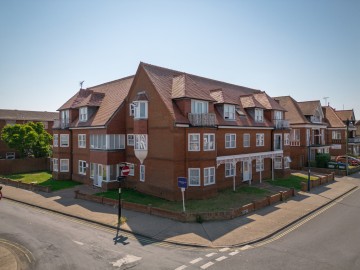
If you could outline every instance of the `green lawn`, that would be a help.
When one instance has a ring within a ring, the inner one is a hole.
[[[14,180],[23,182],[24,183],[32,183],[37,184],[43,186],[51,186],[53,192],[54,191],[73,187],[77,185],[80,185],[82,183],[75,182],[71,180],[53,180],[51,172],[45,171],[40,171],[42,172],[38,172],[28,173],[18,174],[4,175],[4,177]]]
[[[272,194],[270,191],[253,187],[240,187],[234,193],[231,189],[220,191],[216,197],[205,200],[186,200],[185,204],[187,212],[201,212],[224,211],[234,208],[240,207],[246,204]],[[126,201],[146,205],[150,204],[154,207],[181,212],[182,210],[182,201],[178,202],[173,202],[152,196],[143,194],[131,189],[123,189],[122,194],[122,199]],[[97,193],[96,195],[114,199],[118,199],[118,190],[112,190],[107,192]]]
[[[308,180],[308,176],[307,174],[299,173],[294,173],[289,176],[289,177],[282,179],[268,180],[268,183],[272,185],[284,187],[289,188],[295,188],[296,190],[300,190],[301,188],[301,182],[307,182]],[[317,180],[319,177],[314,176],[310,176],[310,180]]]

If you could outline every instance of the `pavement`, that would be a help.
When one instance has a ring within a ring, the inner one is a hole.
[[[234,219],[221,221],[210,221],[201,223],[185,223],[150,215],[122,209],[122,215],[127,218],[127,222],[121,226],[121,229],[137,236],[144,236],[152,239],[182,245],[214,248],[227,247],[236,247],[248,245],[270,237],[344,195],[360,186],[360,172],[348,177],[335,178],[335,181],[313,189],[309,192],[297,192],[296,196],[290,199]],[[116,228],[118,208],[73,198],[76,188],[84,193],[94,193],[99,191],[92,187],[83,185],[78,187],[49,193],[33,192],[9,186],[3,185],[3,194],[5,199],[14,200],[67,215],[76,217],[93,222]]]

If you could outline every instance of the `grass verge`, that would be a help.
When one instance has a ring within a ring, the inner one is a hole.
[[[202,212],[225,211],[229,210],[231,208],[237,208],[256,200],[258,200],[272,194],[270,191],[254,187],[240,187],[234,193],[231,189],[220,191],[216,197],[205,200],[186,200],[186,194],[185,197],[186,212]],[[131,189],[122,189],[122,199],[125,201],[146,205],[150,204],[154,207],[180,212],[182,211],[182,201],[178,202],[170,201],[141,193]],[[110,191],[94,194],[96,195],[114,199],[118,199],[118,190],[111,190]]]
[[[269,180],[268,179],[268,183],[275,186],[279,186],[289,188],[293,188],[297,190],[300,190],[301,188],[301,182],[306,182],[308,181],[308,177],[306,174],[300,173],[294,173],[289,176],[289,177],[281,179]],[[312,176],[311,175],[310,180],[316,180],[320,177]]]
[[[43,186],[51,186],[53,192],[54,191],[69,188],[82,184],[71,180],[53,180],[51,172],[45,171],[43,171],[39,172],[27,173],[19,174],[14,174],[6,175],[2,176],[16,181],[18,181],[29,184],[32,183],[37,184]]]

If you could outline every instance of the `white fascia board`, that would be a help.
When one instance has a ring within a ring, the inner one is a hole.
[[[269,130],[273,130],[275,128],[273,127],[250,127],[234,126],[218,126],[219,129],[243,129],[247,130],[252,129]]]
[[[291,124],[290,127],[293,128],[314,128],[312,129],[316,128],[314,129],[323,128],[327,128],[327,125],[319,125],[303,124],[298,125],[294,124]]]
[[[262,152],[243,154],[227,156],[220,156],[215,159],[218,161],[229,160],[243,158],[252,158],[262,156],[270,156],[268,155],[275,156],[283,156],[283,150],[278,150],[274,151]]]
[[[103,126],[98,126],[94,127],[82,127],[68,128],[71,130],[87,129],[104,129],[107,127]]]
[[[191,125],[187,124],[175,124],[175,127],[177,127],[187,128]]]
[[[346,130],[346,127],[342,127],[340,128],[326,128],[329,130]]]

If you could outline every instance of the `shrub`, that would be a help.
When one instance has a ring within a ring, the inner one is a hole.
[[[327,168],[328,163],[331,159],[330,154],[326,153],[322,153],[321,155],[320,153],[316,155],[316,166],[320,168]]]

